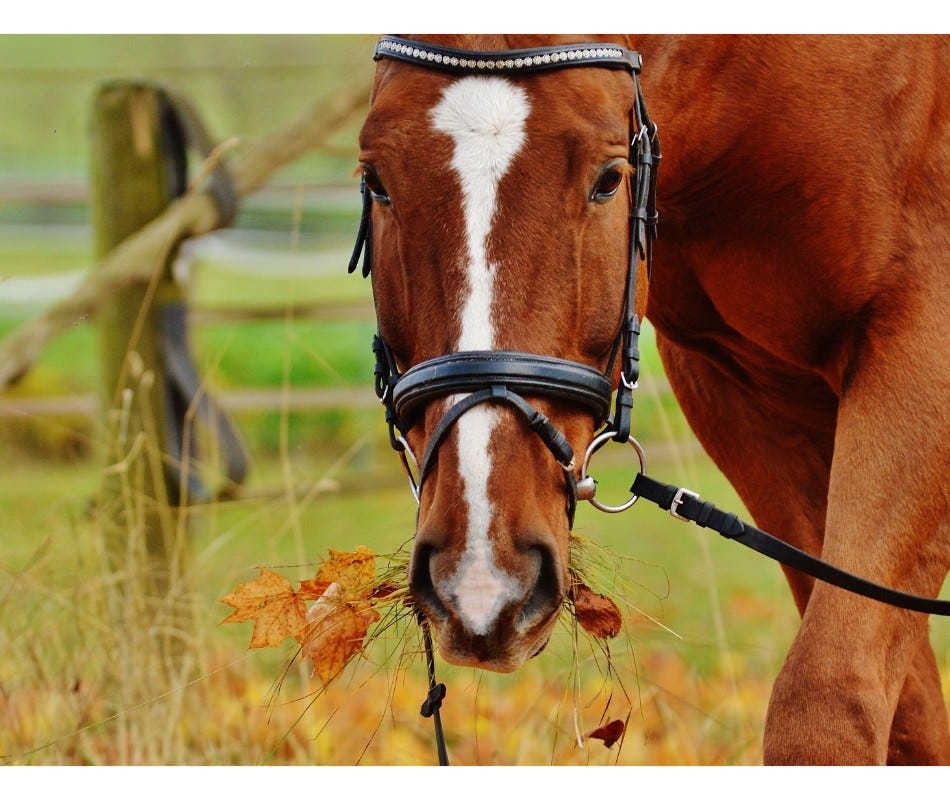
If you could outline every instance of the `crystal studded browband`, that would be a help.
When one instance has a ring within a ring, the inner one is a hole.
[[[536,71],[574,66],[600,66],[626,69],[636,73],[640,71],[642,61],[639,53],[615,44],[603,43],[581,43],[516,50],[488,51],[461,50],[393,36],[383,36],[379,40],[374,51],[373,59],[390,58],[450,71],[474,73],[503,73]]]

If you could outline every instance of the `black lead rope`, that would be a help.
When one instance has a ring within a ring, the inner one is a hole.
[[[449,766],[446,746],[440,714],[441,705],[446,693],[446,684],[436,682],[434,656],[434,651],[428,622],[420,612],[418,619],[423,635],[429,682],[429,692],[420,709],[420,713],[424,718],[433,717],[438,757],[440,766]]]
[[[724,537],[738,542],[766,556],[818,579],[868,598],[901,608],[923,613],[950,616],[950,601],[906,593],[861,578],[821,560],[779,539],[744,522],[734,514],[721,511],[710,502],[704,502],[695,492],[660,482],[639,473],[630,489],[634,495],[649,500],[676,517],[716,531]]]

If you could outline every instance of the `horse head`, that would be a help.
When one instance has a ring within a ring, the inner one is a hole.
[[[371,275],[378,321],[377,388],[388,410],[394,446],[418,464],[418,521],[408,578],[415,604],[433,626],[440,651],[448,662],[510,672],[544,648],[570,589],[570,540],[581,458],[599,427],[608,421],[611,391],[619,379],[628,342],[622,333],[646,302],[645,274],[635,270],[640,247],[630,243],[643,216],[630,224],[640,170],[630,144],[643,122],[634,52],[598,45],[575,51],[568,41],[522,37],[516,42],[479,37],[416,41],[385,37],[377,47],[377,74],[369,113],[359,136],[365,210],[359,243],[366,248],[364,271]]]

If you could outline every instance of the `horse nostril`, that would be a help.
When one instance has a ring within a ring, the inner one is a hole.
[[[448,611],[436,592],[431,573],[431,562],[436,553],[435,547],[424,545],[419,545],[414,552],[411,563],[409,578],[410,590],[417,608],[429,615],[444,619],[448,617]]]
[[[548,547],[536,545],[529,548],[528,555],[537,565],[537,577],[534,587],[519,611],[516,620],[517,627],[524,629],[543,617],[547,617],[555,608],[559,606],[562,599],[554,554]]]

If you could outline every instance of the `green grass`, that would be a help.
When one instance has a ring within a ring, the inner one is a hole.
[[[73,272],[86,269],[90,266],[90,249],[84,240],[74,237],[52,241],[47,232],[41,226],[31,230],[5,231],[0,240],[2,248],[0,255],[0,276],[38,276]],[[0,299],[3,296],[0,288]]]

